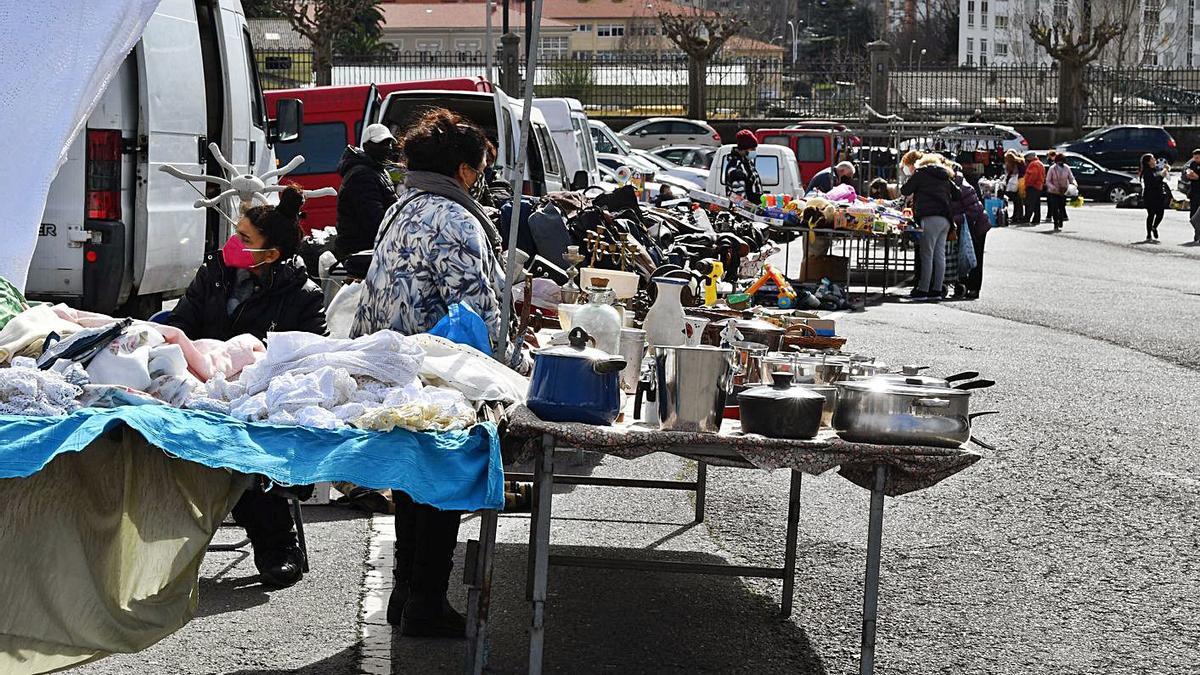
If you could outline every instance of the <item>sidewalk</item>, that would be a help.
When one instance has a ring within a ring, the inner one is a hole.
[[[1043,222],[1038,226],[1019,225],[995,229],[992,234],[1009,231],[1046,234],[1052,236],[1126,247],[1134,247],[1138,250],[1154,254],[1191,257],[1200,259],[1200,245],[1193,245],[1194,231],[1190,225],[1188,212],[1168,210],[1159,228],[1160,238],[1159,243],[1145,243],[1145,224],[1146,212],[1142,209],[1119,209],[1109,203],[1089,203],[1079,208],[1068,208],[1068,219],[1061,232],[1053,233],[1052,226],[1043,213]]]

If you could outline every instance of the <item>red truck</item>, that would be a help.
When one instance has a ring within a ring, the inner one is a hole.
[[[270,117],[274,118],[276,101],[283,99],[299,99],[304,105],[303,127],[298,142],[276,146],[277,159],[281,166],[297,155],[303,155],[306,162],[285,177],[284,182],[295,182],[307,190],[325,187],[340,187],[341,179],[335,170],[347,145],[358,145],[361,134],[364,110],[371,85],[347,85],[268,91],[265,95]],[[439,90],[493,92],[492,84],[482,77],[463,77],[435,80],[422,80],[376,84],[376,90],[381,98],[394,91]],[[303,222],[305,231],[320,229],[336,224],[336,199],[313,199],[305,208],[307,216]]]

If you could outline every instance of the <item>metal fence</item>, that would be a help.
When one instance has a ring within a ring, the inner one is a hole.
[[[988,121],[1015,123],[1052,123],[1057,119],[1059,76],[1058,67],[1050,65],[1008,65],[982,68],[944,67],[891,71],[889,83],[889,111],[909,120],[965,120],[978,109]],[[1091,67],[1085,71],[1083,85],[1088,98],[1086,127],[1128,123],[1168,125],[1190,125],[1200,122],[1200,69],[1132,68]]]
[[[709,119],[797,118],[862,119],[872,76],[866,59],[842,58],[793,65],[777,58],[721,57],[709,63],[706,80]],[[983,67],[934,66],[916,67],[895,65],[888,80],[889,111],[909,121],[963,121],[980,109],[986,121],[1013,123],[1053,123],[1057,118],[1058,72],[1056,66],[1014,65]],[[592,116],[676,115],[685,113],[688,82],[687,60],[683,55],[624,52],[609,58],[576,59],[557,54],[540,55],[535,90],[538,96],[565,96],[581,99]],[[1187,125],[1200,123],[1200,69],[1121,69],[1092,67],[1085,72],[1084,85],[1089,97],[1086,126],[1125,123]],[[486,76],[486,58],[481,52],[402,52],[380,56],[335,58],[332,74],[333,85]],[[261,82],[269,89],[309,86],[315,82],[310,51],[262,50],[258,55]]]

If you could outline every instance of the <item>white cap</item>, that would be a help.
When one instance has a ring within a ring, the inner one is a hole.
[[[364,142],[382,143],[389,140],[396,141],[390,130],[386,125],[378,123],[373,123],[366,127],[364,135]]]

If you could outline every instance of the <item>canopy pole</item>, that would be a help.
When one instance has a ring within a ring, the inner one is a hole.
[[[486,5],[486,23],[484,47],[485,57],[485,76],[489,83],[495,83],[493,66],[495,49],[494,49],[493,26],[493,22],[494,0],[487,0]]]
[[[513,284],[516,276],[518,232],[522,205],[522,187],[531,128],[531,118],[533,107],[533,95],[536,78],[537,50],[529,49],[527,62],[524,97],[524,112],[522,119],[518,144],[519,149],[510,183],[513,193],[505,269],[505,284],[502,295],[502,312],[500,342],[496,357],[505,363],[509,339],[509,326],[512,315]],[[530,41],[536,45],[539,35],[543,0],[534,0],[530,30]]]

